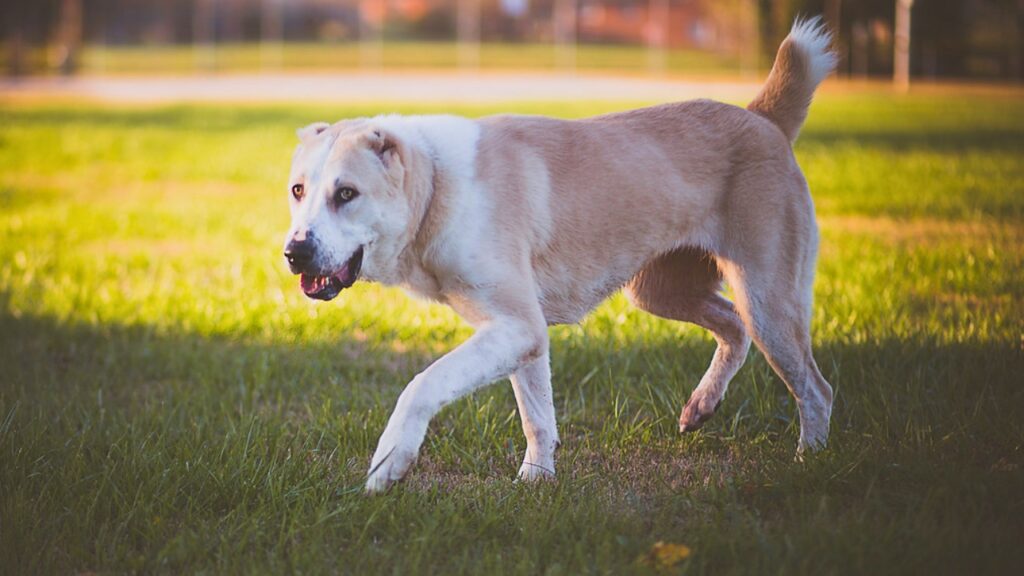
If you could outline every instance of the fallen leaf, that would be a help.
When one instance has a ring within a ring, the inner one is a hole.
[[[689,557],[692,553],[691,549],[687,546],[683,544],[673,543],[668,543],[661,541],[657,541],[652,547],[641,559],[642,563],[651,566],[655,568],[664,569],[672,568]]]

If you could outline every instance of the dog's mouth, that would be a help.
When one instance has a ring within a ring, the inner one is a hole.
[[[300,277],[301,288],[308,298],[328,301],[334,298],[344,289],[353,285],[358,278],[363,258],[363,249],[361,245],[339,271],[329,275],[320,276],[302,273]]]

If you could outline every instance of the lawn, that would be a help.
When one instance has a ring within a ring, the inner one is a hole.
[[[455,68],[461,65],[459,46],[452,42],[386,41],[377,46],[352,42],[330,43],[289,43],[264,47],[251,43],[220,44],[212,48],[197,49],[191,45],[137,46],[115,46],[87,45],[82,52],[81,71],[86,74],[187,74],[202,70],[223,73],[249,73],[265,71],[326,72],[364,67],[393,70]],[[480,67],[487,70],[502,69],[549,70],[567,66],[583,70],[628,71],[646,72],[652,63],[650,51],[643,45],[578,44],[573,51],[560,53],[558,48],[552,44],[481,43],[478,55]],[[694,50],[668,50],[664,55],[664,69],[669,72],[709,75],[733,75],[741,68],[735,57]],[[49,66],[46,51],[38,50],[29,54],[29,63],[37,70],[44,70]],[[5,59],[4,47],[0,45],[0,62]]]
[[[828,94],[817,101],[796,149],[816,199],[823,234],[813,323],[816,357],[837,392],[830,448],[801,464],[793,460],[798,431],[794,402],[758,352],[752,351],[716,416],[698,434],[679,435],[677,415],[711,358],[715,342],[701,329],[651,318],[616,296],[579,325],[551,329],[555,401],[563,439],[557,481],[530,486],[511,482],[525,448],[510,387],[502,382],[445,409],[432,425],[419,461],[407,481],[381,497],[364,497],[361,484],[377,437],[404,382],[471,332],[450,311],[377,286],[358,285],[327,305],[307,301],[279,254],[288,222],[285,179],[297,125],[379,112],[374,106],[243,106],[107,107],[102,105],[8,104],[0,109],[0,573],[477,573],[500,574],[657,573],[1021,573],[1024,560],[1024,98],[949,95]],[[453,111],[475,116],[505,110],[576,117],[628,106],[584,103],[451,108],[398,107],[403,112]],[[650,562],[658,541],[688,545],[691,555],[677,564]]]

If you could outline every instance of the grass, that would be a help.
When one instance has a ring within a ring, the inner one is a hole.
[[[374,107],[203,106],[130,108],[21,104],[0,108],[0,572],[25,574],[78,572],[619,574],[624,573],[1018,573],[1024,566],[1024,353],[1024,104],[1020,99],[949,94],[944,96],[830,95],[818,100],[796,149],[818,204],[823,235],[813,328],[817,359],[838,392],[830,449],[802,464],[793,461],[797,430],[793,401],[758,352],[752,353],[715,418],[698,434],[679,436],[677,414],[708,363],[715,343],[699,328],[652,319],[615,297],[579,325],[551,329],[555,400],[563,438],[558,481],[529,487],[511,482],[524,448],[511,390],[500,383],[446,409],[433,423],[419,462],[406,482],[382,497],[364,498],[360,489],[375,441],[403,384],[434,357],[465,339],[470,330],[448,311],[376,286],[358,285],[327,306],[305,301],[278,254],[288,221],[284,185],[296,125],[377,111]],[[458,108],[469,116],[509,109],[574,117],[627,106],[580,104]],[[656,541],[686,544],[692,555],[672,567],[644,563]]]
[[[325,72],[366,67],[370,69],[444,69],[460,67],[459,47],[455,42],[387,41],[377,50],[371,45],[363,46],[354,42],[332,43],[289,43],[264,47],[251,43],[220,44],[213,48],[197,49],[190,45],[143,46],[113,46],[89,45],[82,52],[81,71],[86,74],[190,74],[201,70],[226,73],[249,73],[265,71]],[[571,63],[577,69],[646,72],[651,65],[650,52],[645,46],[596,44],[579,44],[567,63],[553,44],[482,43],[479,52],[479,64],[482,69],[505,69],[554,70]],[[735,74],[741,66],[736,58],[704,51],[688,50],[667,50],[664,62],[664,71],[691,74]],[[38,50],[30,54],[29,61],[35,70],[44,70],[48,67],[46,51]],[[6,57],[0,47],[0,61]]]

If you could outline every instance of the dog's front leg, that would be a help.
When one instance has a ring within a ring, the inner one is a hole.
[[[400,396],[372,459],[366,487],[369,493],[382,491],[403,477],[415,461],[430,420],[444,406],[482,386],[508,375],[529,363],[547,355],[548,344],[546,328],[544,322],[532,322],[514,317],[494,318],[485,324],[467,341],[437,361],[413,379]]]
[[[527,441],[526,453],[518,475],[521,480],[531,480],[554,477],[554,452],[559,443],[552,393],[549,354],[545,354],[513,372],[511,381],[519,410],[523,428]]]

